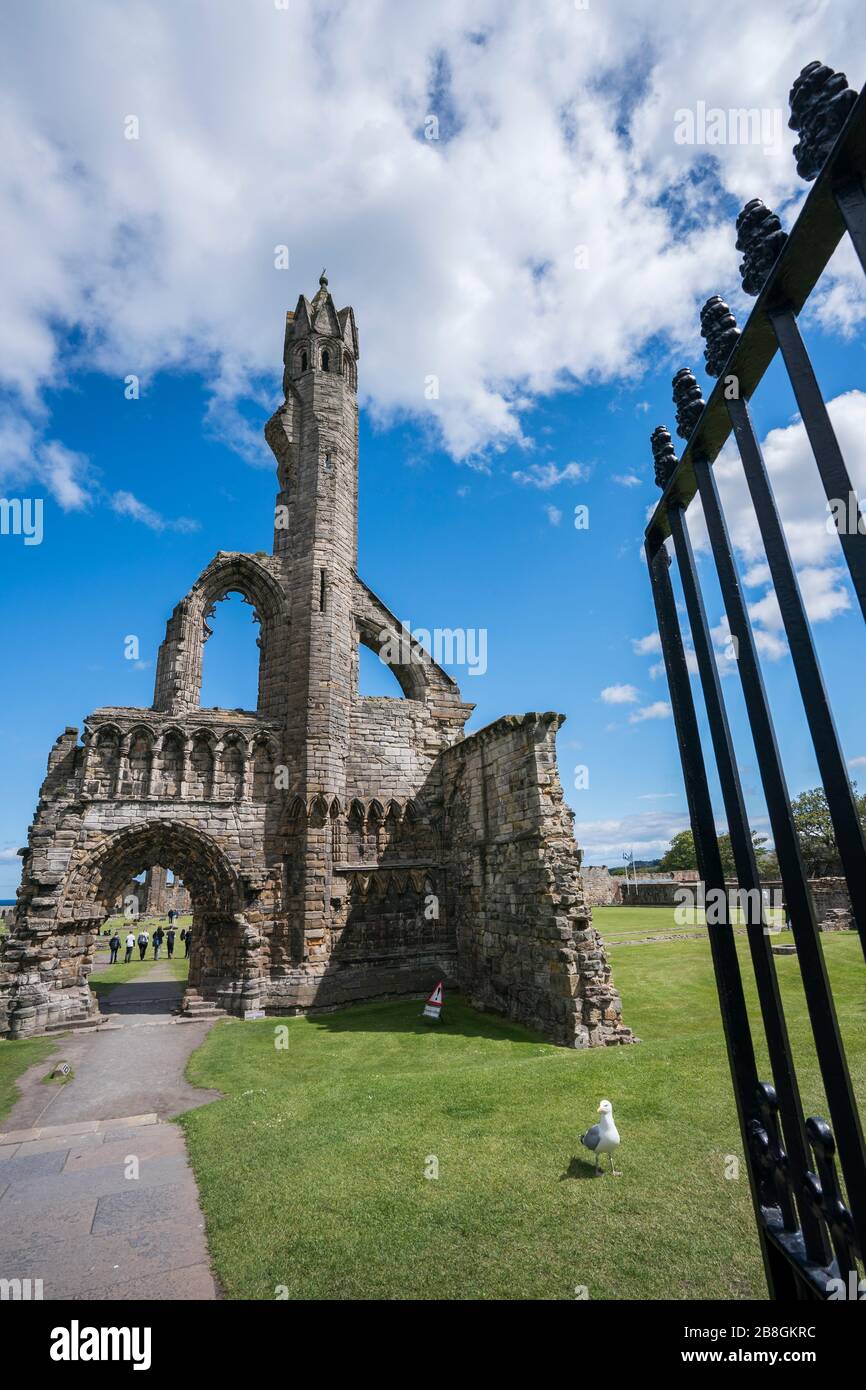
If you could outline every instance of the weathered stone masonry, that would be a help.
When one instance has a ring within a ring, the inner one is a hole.
[[[96,1006],[88,984],[95,933],[133,877],[154,866],[171,869],[189,894],[194,918],[190,988],[233,1014],[255,1007],[276,1014],[428,991],[440,977],[478,1004],[535,1027],[560,1044],[582,1046],[632,1041],[583,892],[571,814],[564,802],[555,759],[556,714],[511,715],[466,738],[462,730],[473,706],[357,575],[357,332],[351,308],[337,311],[324,278],[312,302],[302,296],[286,323],[284,401],[264,430],[278,464],[273,553],[219,553],[171,614],[160,651],[151,709],[101,708],[86,718],[83,739],[67,727],[53,748],[26,850],[16,911],[0,964],[0,1032],[16,1037],[89,1019]],[[232,591],[244,596],[261,631],[257,711],[200,709],[203,651],[215,605]],[[402,655],[392,666],[405,699],[358,696],[358,645]]]

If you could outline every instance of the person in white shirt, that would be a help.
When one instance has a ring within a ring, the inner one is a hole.
[[[125,941],[125,956],[124,963],[129,963],[131,959],[135,943],[135,937],[133,933],[129,932]]]

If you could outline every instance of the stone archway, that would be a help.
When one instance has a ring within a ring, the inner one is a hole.
[[[191,897],[193,910],[193,940],[189,984],[230,1011],[255,1005],[258,992],[258,934],[249,927],[243,914],[244,894],[240,878],[222,848],[207,833],[180,820],[157,820],[115,830],[74,854],[56,896],[56,907],[49,921],[42,920],[38,950],[22,957],[9,1016],[10,1037],[22,1036],[86,1020],[96,1012],[96,1002],[88,984],[98,932],[126,885],[139,874],[155,864],[170,868],[183,879]]]

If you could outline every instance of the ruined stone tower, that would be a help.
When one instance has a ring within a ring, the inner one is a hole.
[[[558,1043],[581,1046],[629,1041],[601,943],[585,906],[571,814],[564,802],[555,757],[556,713],[508,716],[466,738],[462,729],[472,707],[462,701],[458,687],[357,575],[358,337],[352,308],[337,311],[323,274],[317,294],[286,316],[283,403],[264,428],[278,476],[272,555],[219,552],[172,613],[159,654],[152,708],[100,708],[86,719],[83,741],[68,727],[53,747],[26,850],[16,912],[0,965],[0,1032],[17,1036],[88,1020],[96,1008],[88,983],[95,934],[130,879],[157,864],[182,879],[194,913],[190,990],[233,1014],[256,1008],[280,1014],[374,998],[426,993],[441,977],[475,1004],[534,1026]],[[202,657],[214,605],[232,591],[243,595],[261,629],[257,711],[201,709]],[[358,696],[358,644],[386,655],[406,698]]]

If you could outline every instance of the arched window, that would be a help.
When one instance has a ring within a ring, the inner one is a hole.
[[[191,771],[189,795],[193,799],[205,800],[212,795],[213,770],[213,756],[207,734],[200,734],[194,741],[191,757]]]
[[[97,737],[95,752],[92,765],[92,772],[95,783],[94,794],[98,797],[110,797],[114,789],[118,763],[119,744],[116,733],[111,730],[103,730]]]
[[[404,698],[405,693],[402,689],[392,666],[378,654],[363,643],[359,643],[358,654],[358,692],[361,697],[378,696],[385,696],[393,698]]]
[[[306,372],[308,365],[308,355],[306,351],[303,351],[300,356],[300,368],[301,372]]]
[[[205,628],[205,647],[203,655],[201,704],[204,708],[213,707],[254,711],[258,703],[259,641],[259,623],[255,608],[236,590],[228,592],[214,604],[207,617]]]
[[[149,789],[151,759],[151,745],[145,733],[138,733],[133,739],[130,745],[129,758],[130,797],[146,797]]]
[[[253,798],[258,801],[267,801],[274,783],[274,762],[270,748],[266,743],[260,741],[255,748],[253,763]]]
[[[235,800],[239,799],[242,793],[245,756],[241,746],[237,740],[233,739],[225,744],[222,757],[222,783],[221,794],[223,799]]]
[[[321,356],[322,368],[323,372],[328,372],[330,369],[330,354],[328,349],[324,349]]]
[[[162,795],[167,798],[174,798],[180,794],[183,769],[183,743],[179,734],[172,732],[165,736],[162,747]]]

